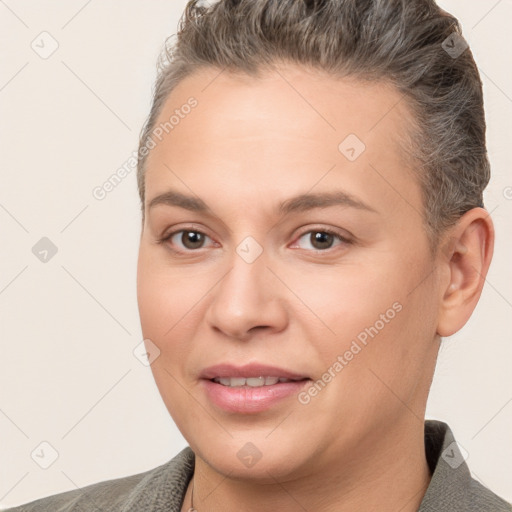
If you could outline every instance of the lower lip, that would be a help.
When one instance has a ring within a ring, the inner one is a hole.
[[[233,387],[225,386],[210,380],[203,380],[206,392],[210,400],[217,406],[224,410],[229,412],[249,414],[261,412],[269,409],[283,399],[295,394],[296,395],[303,389],[310,380],[308,379],[300,381],[278,383],[274,385],[255,387],[246,386],[240,387]]]

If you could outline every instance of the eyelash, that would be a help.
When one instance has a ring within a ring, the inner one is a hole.
[[[297,238],[298,241],[305,235],[309,233],[324,233],[332,235],[345,245],[353,245],[354,241],[342,235],[335,230],[327,228],[315,228],[302,232]],[[159,244],[163,244],[169,241],[176,234],[184,232],[190,232],[200,234],[206,237],[211,238],[203,232],[192,227],[186,227],[173,231],[155,241]],[[184,254],[198,252],[201,248],[194,250],[185,250],[187,251],[172,249],[171,250],[178,254]],[[327,253],[335,249],[335,247],[331,247],[326,249],[312,249],[316,253]]]
[[[353,241],[345,236],[344,236],[337,231],[333,229],[327,228],[311,228],[299,234],[296,239],[299,240],[307,234],[312,233],[325,233],[333,236],[339,240],[342,244],[347,245],[353,244]],[[313,249],[311,250],[317,254],[322,253],[328,253],[332,251],[336,250],[336,246],[325,249]]]

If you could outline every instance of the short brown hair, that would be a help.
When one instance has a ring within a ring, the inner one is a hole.
[[[167,39],[160,61],[151,111],[141,133],[137,177],[142,210],[144,216],[146,151],[142,156],[140,149],[144,147],[168,96],[179,82],[199,69],[207,67],[245,73],[254,76],[280,62],[304,65],[325,71],[336,77],[350,76],[364,80],[380,80],[392,83],[405,99],[415,121],[410,128],[410,143],[402,146],[417,174],[423,194],[425,224],[431,241],[469,209],[483,205],[483,191],[491,176],[485,141],[486,126],[483,105],[482,82],[471,52],[464,40],[458,20],[438,7],[434,0],[221,0],[207,7],[197,0],[190,0],[178,26],[177,40],[171,44]]]

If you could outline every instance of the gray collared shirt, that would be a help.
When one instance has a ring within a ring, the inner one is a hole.
[[[180,512],[187,487],[194,470],[194,454],[188,446],[167,463],[145,472],[134,475],[92,484],[81,489],[73,490],[40,499],[18,507],[9,509],[7,512],[143,512]],[[471,477],[469,469],[449,427],[446,423],[434,420],[425,420],[425,442],[426,456],[432,475],[431,481],[417,512],[512,512],[512,506]]]

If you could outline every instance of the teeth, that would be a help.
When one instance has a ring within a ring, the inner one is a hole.
[[[263,377],[257,377],[255,378],[247,378],[246,381],[247,386],[254,387],[259,387],[265,385],[265,378]]]
[[[222,385],[233,387],[237,387],[245,385],[247,379],[243,378],[224,378],[220,380]]]
[[[232,387],[240,387],[244,386],[255,387],[259,387],[273,385],[277,384],[279,382],[293,382],[289,379],[285,378],[281,378],[269,376],[265,377],[261,376],[262,377],[252,377],[248,378],[238,377],[231,377],[214,378],[213,381],[222,385]]]

